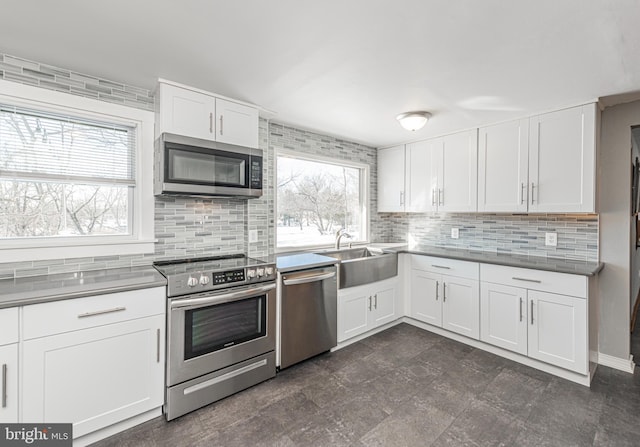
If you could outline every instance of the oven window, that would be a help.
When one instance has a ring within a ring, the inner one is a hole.
[[[185,360],[222,349],[266,335],[266,294],[258,297],[191,310],[185,311]]]
[[[235,157],[221,155],[212,151],[207,153],[195,152],[183,150],[169,149],[167,154],[169,163],[168,166],[168,180],[174,182],[206,184],[235,186],[242,187],[246,186],[247,169],[246,166],[247,162],[243,156]]]

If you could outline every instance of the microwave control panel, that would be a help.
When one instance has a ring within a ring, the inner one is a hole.
[[[262,189],[262,157],[251,157],[250,166],[250,187],[253,189]]]

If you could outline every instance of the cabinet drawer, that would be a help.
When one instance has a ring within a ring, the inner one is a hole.
[[[18,307],[14,308],[0,309],[0,328],[3,328],[0,332],[0,345],[18,342],[19,334],[18,324],[19,320],[18,311]]]
[[[512,286],[522,288],[566,295],[577,297],[586,298],[588,289],[588,278],[584,276],[522,268],[502,266],[487,264],[482,264],[480,268],[480,275],[482,281]]]
[[[411,268],[435,273],[477,280],[479,279],[479,264],[475,262],[463,261],[445,258],[417,255],[411,255]]]
[[[166,309],[166,292],[164,287],[143,289],[47,303],[25,306],[23,313],[24,330],[23,335],[25,340],[98,326],[165,313]]]

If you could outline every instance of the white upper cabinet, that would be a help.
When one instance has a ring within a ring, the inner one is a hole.
[[[158,89],[158,109],[156,137],[165,132],[197,138],[248,147],[257,148],[259,143],[258,130],[259,117],[258,108],[225,99],[196,89],[192,89],[160,81]]]
[[[225,143],[257,148],[258,146],[258,109],[223,99],[216,98],[216,140]]]
[[[596,103],[558,111],[530,118],[529,157],[529,212],[595,212],[595,167]]]
[[[404,145],[378,150],[378,212],[401,212],[405,210],[404,204],[405,200],[405,180],[404,176],[405,168],[405,149]]]
[[[438,165],[438,211],[449,212],[475,212],[477,208],[477,167],[478,163],[477,152],[477,129],[449,135],[442,138],[441,161]]]
[[[482,128],[479,131],[478,191],[478,212],[526,212],[528,204],[528,139],[529,119],[524,119]]]
[[[467,212],[476,211],[477,203],[477,130],[472,130],[442,137],[378,150],[378,212],[430,212],[434,211],[453,212]]]
[[[165,132],[209,140],[215,140],[215,98],[201,93],[167,84],[160,83],[158,100],[160,109],[158,124],[160,132]]]

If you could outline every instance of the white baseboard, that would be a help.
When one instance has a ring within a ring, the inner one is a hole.
[[[390,328],[403,322],[402,318],[394,321],[383,325],[377,328],[371,330],[359,335],[343,341],[338,343],[336,347],[332,348],[331,351],[332,352],[336,351],[352,344],[359,341]]]
[[[609,367],[632,374],[633,374],[635,366],[632,355],[630,355],[628,359],[620,358],[608,355],[601,353],[597,353],[598,364]]]
[[[155,418],[162,415],[162,406],[139,415],[133,417],[126,420],[85,435],[73,440],[73,447],[83,447],[101,440],[125,430]]]

